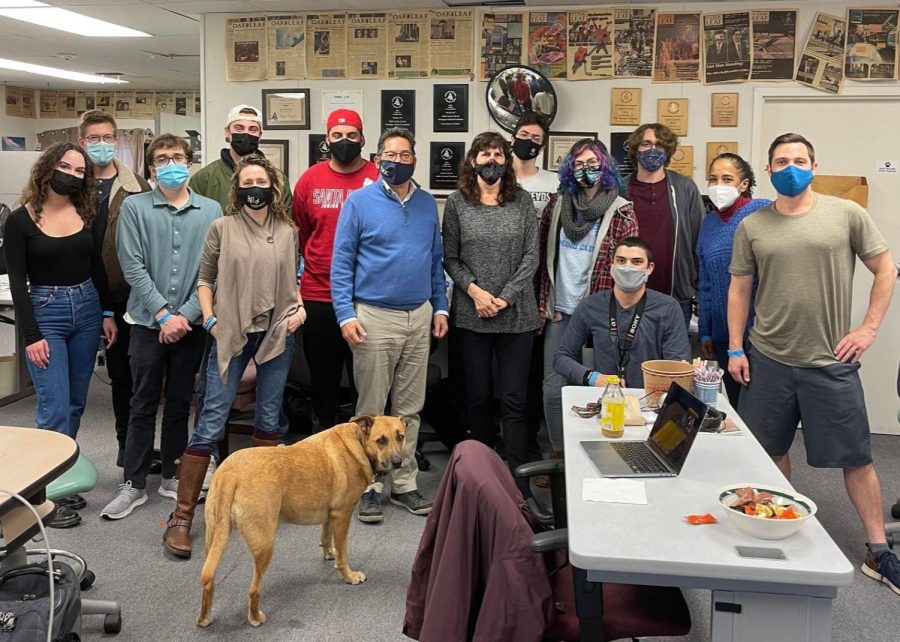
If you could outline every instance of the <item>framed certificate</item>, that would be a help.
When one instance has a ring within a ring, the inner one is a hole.
[[[547,138],[545,149],[543,153],[544,159],[544,169],[551,171],[557,172],[562,159],[566,156],[574,143],[584,138],[597,138],[597,132],[551,132]]]
[[[286,177],[288,173],[288,169],[289,155],[288,157],[289,144],[288,140],[261,139],[259,142],[259,151],[276,167],[280,169]]]
[[[262,89],[263,117],[263,130],[299,130],[310,129],[310,89]]]

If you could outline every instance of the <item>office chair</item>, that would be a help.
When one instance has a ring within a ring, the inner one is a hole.
[[[96,486],[98,476],[96,468],[92,461],[83,454],[79,454],[78,459],[74,466],[48,485],[46,489],[46,498],[52,500],[90,491]],[[121,607],[117,602],[102,600],[86,599],[82,597],[81,604],[81,615],[104,615],[103,631],[107,634],[118,634],[121,630],[122,624]],[[82,557],[72,552],[61,550],[51,549],[51,557],[57,561],[62,561],[72,567],[79,579],[82,592],[90,589],[95,579],[94,573],[90,570]],[[46,550],[42,548],[27,550],[28,561],[43,561],[46,557]]]

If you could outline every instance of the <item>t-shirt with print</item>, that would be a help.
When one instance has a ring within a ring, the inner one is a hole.
[[[792,216],[780,214],[773,204],[744,219],[735,233],[730,273],[739,276],[758,275],[759,281],[755,303],[756,319],[749,336],[753,347],[778,362],[797,367],[821,367],[836,363],[834,348],[849,331],[852,299],[852,282],[856,258],[867,260],[887,250],[888,246],[867,211],[852,201],[814,193],[812,206],[807,212]]]
[[[375,181],[379,175],[375,164],[367,160],[360,169],[351,173],[343,173],[333,170],[327,160],[315,165],[302,174],[295,187],[292,205],[294,220],[298,228],[300,250],[304,263],[304,271],[301,280],[301,294],[304,299],[331,303],[330,274],[335,232],[340,211],[350,193]]]
[[[567,314],[571,314],[588,293],[588,282],[595,259],[595,248],[601,223],[599,220],[584,237],[577,242],[570,241],[563,229],[560,233],[557,260],[556,282],[554,309]]]
[[[536,174],[527,178],[519,178],[518,182],[521,188],[527,191],[531,195],[534,206],[536,210],[538,220],[540,220],[544,210],[551,197],[557,192],[559,185],[559,179],[557,174],[541,168],[539,168]]]

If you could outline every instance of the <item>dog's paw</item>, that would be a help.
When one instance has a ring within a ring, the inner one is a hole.
[[[205,628],[212,624],[213,620],[211,616],[206,618],[198,618],[197,623],[197,627]]]
[[[266,622],[267,617],[263,611],[259,609],[258,614],[258,618],[255,620],[252,614],[248,614],[248,620],[251,626],[257,627]]]
[[[335,558],[335,550],[332,548],[323,548],[323,556],[325,560],[334,560]]]
[[[366,581],[367,577],[363,572],[355,571],[348,571],[344,576],[345,582],[352,585],[357,585],[362,583]]]

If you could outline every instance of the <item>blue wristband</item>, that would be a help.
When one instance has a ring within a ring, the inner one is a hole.
[[[711,341],[711,337],[709,336],[703,336],[699,338],[699,342],[702,344],[703,343],[709,342]]]
[[[730,357],[740,357],[745,356],[745,352],[742,348],[737,350],[727,350],[727,355]]]
[[[590,386],[594,386],[595,382],[600,377],[600,373],[598,372],[593,372],[589,375],[588,380],[588,385]]]
[[[173,316],[171,312],[167,310],[163,316],[158,319],[157,320],[158,324],[161,326],[169,319]]]
[[[113,318],[114,316],[114,312],[109,310],[104,310],[102,313],[102,317],[105,318]]]
[[[214,315],[212,315],[204,322],[203,327],[206,332],[210,332],[212,328],[216,325],[217,321],[217,317]]]

